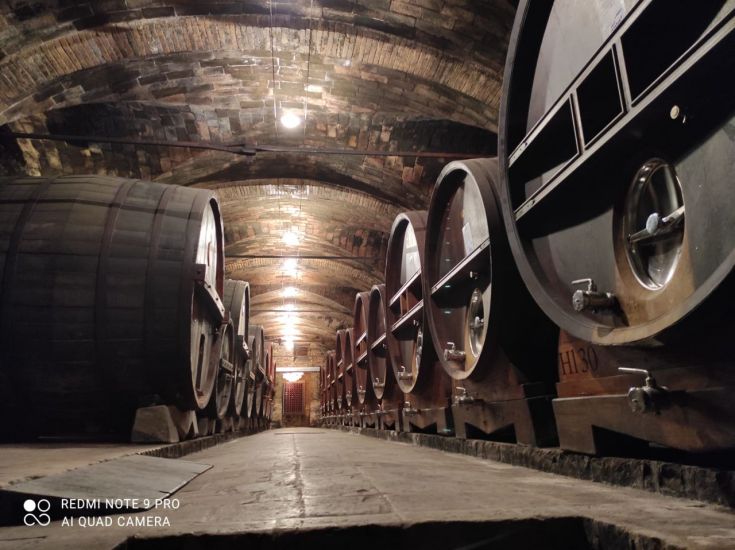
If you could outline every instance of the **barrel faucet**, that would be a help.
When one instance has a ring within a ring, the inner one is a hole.
[[[460,386],[456,388],[460,393],[454,397],[455,404],[472,404],[477,400],[469,394],[466,388]]]
[[[466,357],[466,353],[461,350],[457,350],[454,342],[447,341],[447,348],[443,351],[445,361],[465,362]]]
[[[357,390],[358,395],[364,397],[366,393],[366,390],[360,385]]]
[[[418,409],[412,408],[411,402],[407,401],[404,404],[403,411],[405,415],[409,416],[413,416],[419,413]]]
[[[644,375],[645,379],[644,386],[640,387],[634,386],[629,389],[628,394],[629,406],[634,413],[639,413],[643,414],[652,412],[658,414],[661,408],[668,404],[669,397],[668,388],[658,385],[651,372],[645,369],[621,367],[617,368],[621,372]]]
[[[398,377],[399,380],[409,380],[413,378],[413,373],[411,372],[407,372],[406,369],[405,365],[401,365],[399,370]]]
[[[384,388],[385,384],[384,382],[381,382],[379,377],[376,377],[373,383],[373,387],[377,389],[381,389]]]
[[[617,299],[613,293],[607,292],[599,292],[593,279],[589,278],[585,278],[571,281],[572,286],[587,284],[586,290],[578,289],[574,291],[572,298],[573,307],[575,311],[580,312],[589,309],[595,311],[601,309],[613,309],[617,304]]]

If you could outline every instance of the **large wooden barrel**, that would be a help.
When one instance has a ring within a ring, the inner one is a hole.
[[[215,386],[208,404],[204,410],[204,414],[213,419],[223,419],[229,410],[235,385],[236,368],[234,363],[235,353],[235,332],[232,320],[228,320],[221,328],[216,338],[215,345],[217,352],[217,375],[215,381]]]
[[[255,367],[257,351],[255,349],[257,345],[255,336],[249,330],[248,343],[248,357],[245,368],[245,384],[244,401],[241,412],[241,416],[248,419],[251,418],[253,410],[253,404],[255,397]]]
[[[499,127],[500,197],[511,248],[522,277],[539,306],[564,331],[559,346],[559,398],[554,402],[561,447],[587,452],[600,451],[604,439],[619,448],[621,439],[648,441],[694,452],[735,447],[735,409],[731,345],[735,255],[735,196],[731,184],[735,158],[735,142],[732,138],[735,79],[722,77],[734,73],[735,5],[721,1],[694,6],[685,2],[543,2],[523,1],[519,4],[507,57]]]
[[[336,358],[334,350],[327,353],[328,367],[328,384],[327,407],[328,415],[333,417],[337,408],[336,402],[337,394],[337,383]]]
[[[551,402],[556,376],[554,364],[558,331],[532,300],[517,271],[510,251],[497,197],[497,159],[476,159],[449,163],[441,173],[432,194],[427,221],[425,262],[423,277],[423,295],[431,337],[444,371],[454,380],[452,409],[456,436],[467,437],[467,431],[495,439],[508,439],[527,444],[553,444],[557,442]]]
[[[270,392],[272,387],[272,383],[268,375],[271,367],[273,350],[271,342],[265,342],[263,350],[263,361],[261,365],[261,371],[262,381],[258,386],[256,393],[256,403],[257,419],[261,424],[261,428],[265,426],[268,407],[268,403]]]
[[[249,284],[244,281],[224,280],[224,288],[223,303],[226,311],[228,311],[233,323],[235,336],[234,355],[235,376],[228,413],[233,416],[240,416],[246,399],[246,392],[249,375],[248,369],[250,365],[247,361],[249,357],[249,350],[247,338],[249,330],[250,294]]]
[[[430,429],[445,433],[452,428],[449,408],[451,397],[451,380],[440,366],[429,332],[423,298],[422,267],[424,258],[427,211],[410,211],[398,215],[393,224],[388,245],[385,274],[387,299],[386,308],[387,342],[392,365],[399,387],[406,396],[406,405],[403,410],[404,429]]]
[[[347,411],[352,412],[352,408],[357,402],[355,386],[354,353],[353,338],[354,333],[352,328],[347,328],[344,333],[342,353],[342,368],[343,386],[345,402],[344,406]]]
[[[252,366],[253,374],[252,380],[253,386],[252,408],[250,418],[253,423],[257,424],[261,418],[263,390],[263,383],[265,379],[264,373],[265,349],[265,334],[262,326],[258,325],[251,325],[250,329],[253,336],[253,351],[251,352],[254,359]]]
[[[735,79],[722,77],[735,71],[733,5],[719,0],[695,8],[686,2],[523,2],[518,7],[507,59],[500,114],[499,147],[501,200],[512,249],[523,278],[540,307],[567,333],[595,344],[612,345],[651,340],[681,342],[681,334],[693,331],[704,337],[721,321],[721,313],[692,316],[701,307],[720,312],[729,308],[735,263],[735,196],[731,184],[735,150],[732,134]]]
[[[52,179],[24,177],[0,179],[0,371],[4,377],[2,407],[10,410],[20,433],[59,435],[92,432],[124,433],[129,430],[136,407],[162,401],[186,409],[200,409],[208,403],[214,385],[217,361],[212,359],[214,338],[222,321],[223,259],[222,223],[216,196],[208,191],[141,181],[99,176],[65,176]]]
[[[346,405],[344,375],[344,351],[345,329],[336,330],[335,353],[335,397],[336,413],[341,414]]]
[[[370,303],[370,292],[358,292],[356,296],[353,312],[353,329],[354,333],[353,352],[353,358],[355,378],[355,389],[358,401],[357,405],[362,427],[375,427],[377,419],[377,408],[378,402],[376,398],[369,370],[368,347],[368,324]]]
[[[400,412],[403,402],[403,395],[397,383],[388,352],[386,330],[386,308],[387,298],[384,284],[373,286],[370,292],[370,304],[368,308],[367,331],[368,365],[371,383],[378,405],[380,416],[378,420],[380,428],[400,431]]]
[[[267,347],[268,351],[268,357],[266,371],[266,388],[264,391],[264,411],[263,416],[266,423],[266,427],[269,426],[272,416],[275,396],[276,374],[277,363],[275,359],[273,344],[269,344]]]
[[[326,394],[327,384],[327,375],[329,364],[329,360],[326,354],[324,362],[320,367],[318,385],[319,383],[320,409],[320,417],[324,417],[326,408],[327,398]]]

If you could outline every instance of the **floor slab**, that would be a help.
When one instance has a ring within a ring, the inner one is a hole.
[[[68,548],[93,547],[110,548],[132,536],[149,537],[187,533],[229,533],[294,528],[464,520],[478,521],[549,517],[587,517],[683,547],[698,548],[735,548],[735,515],[728,509],[710,504],[570,478],[476,458],[334,431],[291,428],[260,433],[187,456],[188,460],[213,466],[176,493],[177,510],[152,510],[138,514],[112,516],[112,527],[71,527],[55,522],[47,527],[13,527],[0,529],[0,548]],[[166,526],[119,526],[131,517],[167,518]]]

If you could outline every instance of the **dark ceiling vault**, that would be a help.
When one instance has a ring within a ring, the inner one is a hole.
[[[514,8],[508,0],[392,0],[192,1],[102,0],[94,2],[0,0],[0,174],[100,173],[216,189],[220,196],[225,223],[228,276],[252,282],[254,323],[264,325],[269,337],[332,347],[335,329],[350,325],[354,294],[382,280],[386,246],[392,220],[400,210],[425,208],[436,176],[449,159],[414,156],[319,155],[270,152],[244,158],[220,151],[118,143],[15,139],[10,132],[55,133],[167,142],[228,143],[391,152],[432,151],[488,156],[495,152],[500,81]],[[278,122],[284,113],[298,114],[303,123],[290,131]]]

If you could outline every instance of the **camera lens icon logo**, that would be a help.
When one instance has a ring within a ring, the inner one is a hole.
[[[51,507],[50,501],[46,499],[39,499],[37,502],[32,499],[26,499],[23,504],[23,508],[26,513],[23,518],[24,524],[27,526],[31,526],[36,525],[45,526],[49,525],[51,519],[49,514],[47,513]]]

